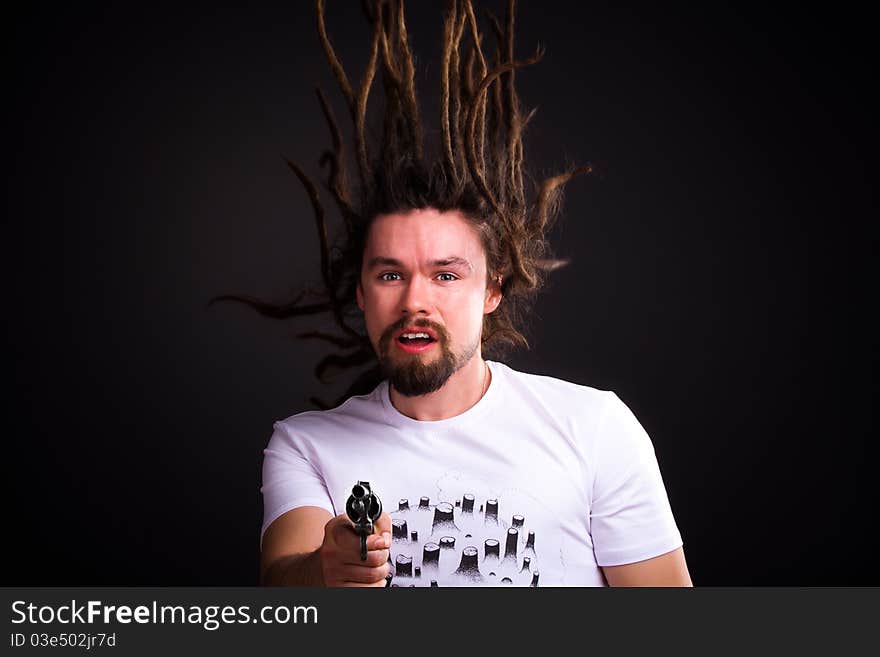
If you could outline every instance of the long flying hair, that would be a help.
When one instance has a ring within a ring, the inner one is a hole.
[[[296,161],[285,160],[308,193],[314,213],[321,255],[321,285],[301,287],[289,301],[278,304],[247,295],[226,294],[210,301],[233,300],[247,305],[266,317],[281,319],[324,313],[331,315],[337,332],[311,331],[299,334],[298,338],[324,341],[337,349],[317,362],[314,373],[323,383],[339,371],[364,368],[337,403],[352,395],[369,392],[380,380],[379,368],[355,300],[365,242],[371,221],[378,215],[431,207],[441,211],[458,209],[472,224],[480,236],[487,256],[488,280],[500,281],[503,297],[498,309],[484,317],[482,347],[485,354],[497,357],[512,347],[529,347],[523,333],[526,314],[547,273],[566,263],[552,257],[546,235],[560,209],[563,186],[575,175],[591,171],[591,165],[576,167],[526,187],[522,136],[535,111],[524,113],[514,86],[516,70],[539,61],[544,53],[540,48],[530,58],[514,59],[515,0],[508,0],[504,22],[486,10],[485,16],[494,35],[495,47],[490,59],[485,56],[484,41],[471,0],[445,0],[440,78],[440,142],[437,156],[427,157],[416,91],[414,61],[407,32],[403,0],[362,0],[361,5],[372,36],[369,60],[356,87],[335,52],[325,25],[325,1],[316,0],[317,34],[346,105],[353,125],[353,153],[349,155],[336,117],[322,89],[316,88],[318,102],[329,128],[332,145],[318,160],[326,172],[325,187],[341,219],[341,231],[331,245],[325,206],[318,186]],[[384,105],[381,138],[370,143],[367,127],[367,101],[376,77],[381,77]],[[353,184],[348,160],[354,161],[357,178]],[[314,397],[310,400],[322,409],[330,406]]]

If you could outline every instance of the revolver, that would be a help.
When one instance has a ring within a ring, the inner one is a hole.
[[[361,560],[365,562],[367,555],[366,541],[368,536],[374,532],[374,523],[382,513],[382,503],[378,496],[371,491],[369,482],[359,480],[353,487],[345,507],[347,516],[354,524],[354,530],[361,536]]]

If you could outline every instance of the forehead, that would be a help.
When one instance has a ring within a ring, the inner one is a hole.
[[[469,260],[475,268],[485,270],[485,256],[483,246],[476,228],[459,212],[454,210],[441,212],[431,208],[376,216],[371,225],[364,253],[364,263],[375,257],[386,257],[406,262],[426,262],[455,256]]]

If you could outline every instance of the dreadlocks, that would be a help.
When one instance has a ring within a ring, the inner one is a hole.
[[[328,235],[326,214],[317,185],[296,162],[285,160],[307,191],[314,212],[321,253],[321,287],[301,289],[288,303],[276,304],[244,295],[223,295],[211,301],[233,300],[245,303],[263,315],[279,319],[330,312],[338,332],[309,331],[297,337],[325,341],[340,350],[321,359],[314,372],[324,382],[332,372],[373,364],[355,380],[340,400],[371,390],[379,380],[379,369],[356,305],[356,292],[368,230],[375,216],[431,207],[440,211],[459,210],[478,231],[487,257],[488,280],[501,283],[503,301],[496,311],[484,316],[482,340],[483,353],[499,355],[508,347],[529,346],[521,331],[523,320],[536,292],[543,286],[544,274],[566,263],[551,257],[546,235],[560,208],[562,187],[575,175],[592,171],[589,165],[571,169],[534,185],[533,201],[528,202],[523,177],[523,133],[535,110],[523,117],[514,82],[515,70],[540,61],[544,52],[539,48],[531,58],[514,59],[515,0],[508,0],[504,25],[491,12],[485,12],[497,43],[489,65],[471,0],[445,0],[441,70],[440,153],[430,162],[426,157],[415,85],[415,69],[406,26],[403,0],[362,0],[362,10],[372,31],[371,49],[366,68],[355,88],[336,54],[326,29],[324,0],[316,0],[317,35],[345,101],[354,129],[354,157],[359,183],[356,195],[350,185],[344,141],[335,115],[321,88],[316,88],[319,104],[330,130],[332,149],[321,154],[320,165],[327,169],[326,187],[342,219],[342,232],[332,248]],[[380,143],[367,143],[367,100],[378,72],[381,76],[385,104]],[[312,397],[312,402],[325,409],[328,405]]]

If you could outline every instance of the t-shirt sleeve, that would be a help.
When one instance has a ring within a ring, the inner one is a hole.
[[[313,465],[304,456],[293,440],[282,422],[277,422],[273,425],[274,431],[264,452],[262,471],[262,488],[264,516],[260,536],[261,544],[263,535],[270,524],[284,513],[295,508],[305,506],[315,506],[323,508],[335,515],[331,499],[323,479]]]
[[[661,555],[682,546],[683,542],[673,516],[653,445],[647,433],[631,411],[615,393],[609,391],[597,431],[592,460],[593,470],[592,502],[590,512],[590,528],[597,564],[602,567],[632,563]]]

